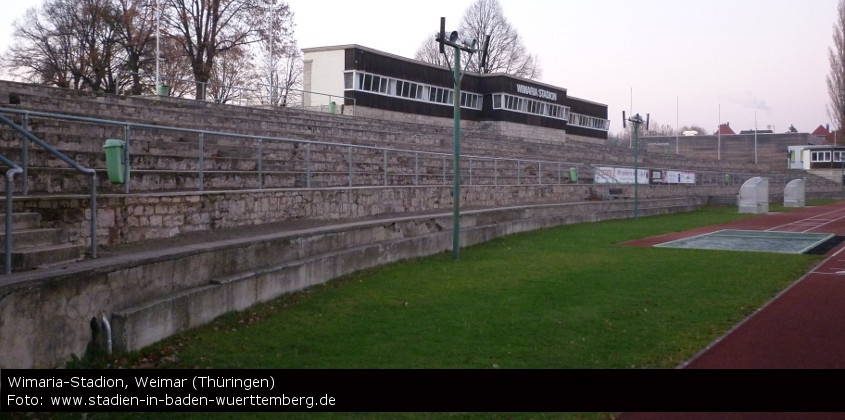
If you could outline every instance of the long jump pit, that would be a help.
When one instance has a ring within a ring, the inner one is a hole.
[[[803,208],[789,212],[772,214],[729,223],[622,243],[621,245],[654,247],[790,253],[806,253],[827,256],[825,260],[778,295],[757,312],[737,325],[679,368],[698,369],[845,369],[845,251],[845,201],[828,205]]]

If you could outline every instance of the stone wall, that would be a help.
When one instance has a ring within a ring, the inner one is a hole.
[[[121,195],[111,194],[98,197],[98,243],[105,246],[132,243],[144,240],[167,238],[186,233],[295,220],[329,220],[352,219],[422,211],[451,210],[451,186],[424,186],[420,187],[372,187],[348,188],[256,190],[195,193],[161,193],[153,195],[137,194]],[[569,185],[511,185],[462,187],[462,208],[504,207],[529,204],[575,202],[601,197],[607,186],[597,185],[573,184]],[[64,228],[72,242],[90,245],[88,196],[52,196],[48,197],[16,197],[13,201],[15,212],[40,212],[45,227]],[[707,186],[656,185],[639,187],[640,198],[701,197],[736,194],[740,186]],[[621,186],[625,196],[633,197],[633,185]]]

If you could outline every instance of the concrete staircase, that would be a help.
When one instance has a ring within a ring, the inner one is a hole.
[[[67,235],[63,229],[42,227],[41,215],[37,213],[13,213],[12,218],[12,267],[13,271],[24,271],[78,260],[83,254],[83,246],[69,243]],[[5,227],[5,213],[0,218],[0,227]],[[5,252],[5,240],[0,245],[0,252]],[[0,232],[0,237],[5,237],[5,232]]]
[[[0,82],[0,104],[8,107],[117,120],[254,135],[447,153],[452,151],[451,129],[446,127],[337,115],[319,114],[293,109],[258,109],[169,98],[126,97],[4,82]],[[132,128],[133,191],[144,191],[146,185],[167,186],[163,190],[182,191],[196,187],[197,155],[197,134]],[[463,129],[462,151],[469,155],[518,159],[536,159],[609,165],[633,165],[631,150],[574,141],[564,143],[544,142],[500,135],[480,129]],[[255,169],[257,150],[255,142],[231,138],[206,137],[204,170],[222,172],[206,174],[216,179],[208,181],[210,189],[253,188],[258,186]],[[31,123],[34,133],[90,167],[102,168],[102,143],[107,138],[123,138],[123,128],[54,121],[36,117]],[[302,156],[298,156],[289,146],[267,142],[264,151],[267,169],[275,168],[274,184],[264,187],[293,187],[302,183],[286,169],[302,164]],[[739,172],[754,169],[747,166],[654,153],[642,152],[641,166]],[[314,149],[312,158],[324,173],[345,171],[342,164],[345,150]],[[40,169],[55,173],[59,168],[48,160],[32,156],[31,173]],[[67,187],[60,182],[64,174],[42,175],[41,185]],[[365,165],[373,166],[372,175],[378,176],[380,157],[376,155]],[[442,173],[442,167],[435,161],[422,170],[434,174]],[[16,137],[6,137],[1,146],[11,148],[19,143]],[[5,104],[5,95],[17,97],[17,104]],[[519,177],[514,166],[512,179]],[[394,185],[412,185],[397,181]]]

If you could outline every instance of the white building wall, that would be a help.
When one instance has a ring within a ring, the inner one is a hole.
[[[787,146],[789,153],[790,151],[788,169],[809,169],[809,165],[807,168],[804,168],[804,146]]]
[[[303,75],[305,90],[311,92],[305,94],[303,105],[307,107],[325,106],[333,101],[339,105],[343,103],[344,87],[345,47],[338,49],[303,49],[304,57],[305,71]]]

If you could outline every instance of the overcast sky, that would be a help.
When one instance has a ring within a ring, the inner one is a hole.
[[[782,133],[792,124],[802,133],[828,123],[826,77],[829,71],[828,57],[837,5],[837,0],[637,0],[499,0],[508,19],[521,35],[528,50],[539,56],[543,71],[542,82],[568,89],[568,95],[607,104],[612,134],[621,130],[621,110],[629,111],[633,98],[633,112],[651,115],[652,121],[675,126],[677,116],[680,126],[698,124],[713,132],[721,119],[736,130],[753,128],[756,120],[758,128],[772,127]],[[447,30],[456,29],[461,16],[474,0],[427,0],[418,2],[377,0],[286,0],[294,12],[295,32],[300,48],[350,44],[356,44],[411,58],[422,41],[439,29],[439,17],[446,16]],[[0,50],[5,50],[10,42],[11,22],[36,2],[20,0],[0,0]]]

